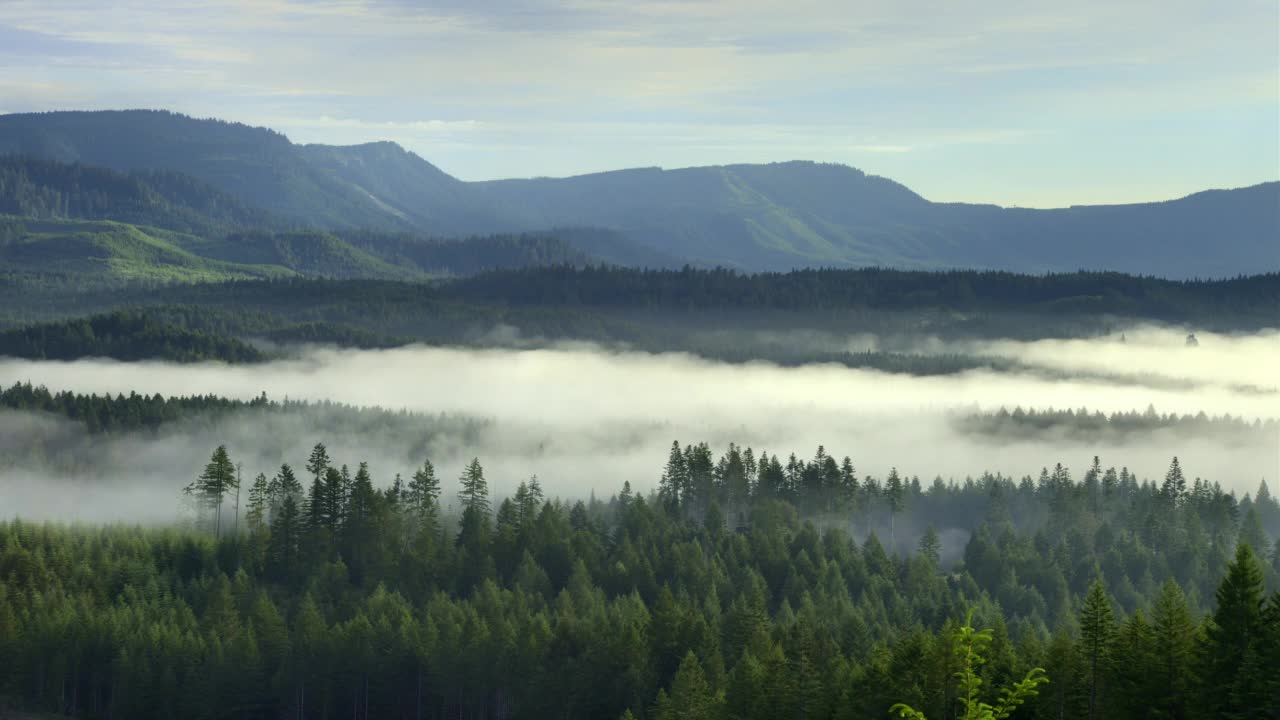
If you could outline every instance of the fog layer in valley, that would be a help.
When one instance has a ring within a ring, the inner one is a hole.
[[[89,437],[70,421],[19,413],[0,413],[0,452],[53,433],[65,438],[65,452],[93,456],[92,470],[60,478],[31,466],[0,466],[0,514],[67,519],[162,519],[173,514],[179,489],[198,474],[215,444],[226,443],[249,477],[286,461],[300,468],[312,443],[323,441],[340,464],[367,460],[380,484],[431,457],[446,482],[456,478],[464,461],[480,456],[495,494],[502,495],[534,473],[553,496],[612,495],[626,479],[641,490],[655,487],[671,441],[707,441],[719,453],[729,442],[809,458],[820,443],[834,454],[851,456],[860,475],[884,476],[892,466],[927,483],[936,475],[959,479],[989,470],[1021,478],[1060,461],[1080,477],[1096,453],[1105,466],[1127,466],[1141,477],[1161,478],[1173,455],[1179,455],[1188,476],[1215,480],[1243,494],[1280,475],[1280,437],[1189,436],[1167,429],[1093,441],[1050,433],[1019,440],[959,433],[952,420],[956,412],[1010,408],[1086,408],[1110,413],[1155,408],[1162,413],[1280,417],[1274,359],[1280,356],[1280,335],[1270,333],[1238,338],[1200,334],[1200,347],[1186,347],[1182,332],[1131,331],[1122,345],[1116,337],[1089,341],[995,342],[966,350],[1008,356],[1038,367],[1122,374],[1136,379],[1126,383],[980,371],[948,376],[912,377],[828,365],[784,368],[764,364],[726,365],[677,354],[615,353],[581,346],[530,350],[473,350],[415,347],[378,351],[311,350],[296,359],[257,366],[179,365],[156,363],[2,361],[0,382],[25,381],[84,393],[209,394],[248,399],[265,392],[272,398],[329,400],[430,413],[393,433],[347,434],[303,417],[232,416],[219,422],[178,422],[155,433]],[[1142,375],[1192,381],[1182,390],[1165,382],[1144,383]]]

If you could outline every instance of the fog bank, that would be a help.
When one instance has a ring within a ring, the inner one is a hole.
[[[1191,389],[1085,379],[1050,380],[1041,375],[977,371],[948,376],[916,377],[827,365],[784,368],[766,364],[723,364],[683,355],[610,352],[583,346],[521,350],[475,350],[417,347],[375,351],[314,349],[296,359],[257,366],[181,365],[158,363],[0,361],[0,382],[26,381],[84,393],[211,394],[248,399],[265,392],[272,398],[324,400],[445,414],[458,420],[420,419],[390,435],[335,437],[334,429],[297,421],[233,418],[213,425],[176,423],[155,436],[87,436],[72,423],[18,413],[0,413],[0,436],[12,443],[54,432],[66,435],[68,453],[81,452],[103,458],[95,469],[53,478],[30,467],[0,466],[0,514],[86,519],[159,517],[172,511],[179,488],[199,473],[213,446],[226,443],[249,477],[260,471],[271,474],[282,460],[301,468],[311,443],[323,440],[337,463],[367,461],[381,484],[431,458],[448,484],[472,455],[481,457],[496,495],[536,473],[551,495],[613,494],[626,479],[642,490],[656,486],[670,441],[709,441],[718,453],[730,442],[808,458],[820,443],[833,453],[851,456],[860,474],[885,475],[891,467],[925,481],[996,472],[1021,478],[1060,461],[1080,476],[1096,454],[1106,466],[1127,466],[1141,477],[1160,478],[1176,453],[1189,477],[1201,476],[1245,493],[1280,474],[1280,438],[1186,437],[1168,430],[1090,441],[1046,434],[1017,440],[959,434],[948,416],[957,411],[1057,407],[1122,412],[1153,407],[1162,412],[1272,418],[1280,415],[1277,394],[1241,388],[1276,386],[1271,360],[1280,356],[1280,335],[1243,337],[1201,336],[1200,348],[1171,345],[1168,332],[1130,333],[1122,347],[1117,341],[1048,341],[1040,343],[991,343],[989,348],[1047,367],[1113,371],[1195,381]]]

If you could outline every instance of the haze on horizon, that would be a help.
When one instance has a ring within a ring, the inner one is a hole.
[[[135,0],[113,4],[14,0],[0,4],[0,112],[150,107],[273,127],[296,141],[347,144],[392,139],[461,179],[567,175],[637,166],[675,167],[800,159],[845,163],[899,181],[931,200],[1045,207],[1171,199],[1209,188],[1245,186],[1280,178],[1280,7],[1272,2],[1079,3],[1075,4],[987,2],[981,8],[897,2],[805,0],[801,7],[761,2],[580,3],[573,0],[509,0],[483,4],[381,0],[331,2],[208,0],[163,9]]]

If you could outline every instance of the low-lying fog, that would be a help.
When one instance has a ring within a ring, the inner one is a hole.
[[[248,399],[265,392],[273,399],[327,400],[484,419],[476,424],[425,418],[412,443],[400,436],[336,437],[303,424],[240,418],[218,424],[178,423],[156,435],[80,437],[79,451],[96,453],[99,479],[50,477],[30,467],[0,467],[0,516],[155,519],[172,516],[179,489],[198,474],[214,445],[226,443],[249,477],[261,471],[270,475],[283,459],[301,469],[310,445],[323,440],[336,462],[367,461],[381,484],[421,463],[428,454],[446,481],[456,478],[465,460],[479,456],[497,496],[535,473],[553,496],[612,495],[626,479],[641,490],[655,487],[671,441],[708,441],[718,453],[731,441],[769,452],[811,457],[819,443],[838,456],[851,455],[860,475],[883,476],[894,466],[907,475],[961,479],[988,470],[1020,477],[1062,461],[1078,479],[1096,454],[1105,466],[1127,466],[1141,477],[1160,479],[1175,454],[1189,477],[1206,477],[1244,494],[1280,475],[1280,437],[1187,437],[1169,429],[1091,442],[1051,435],[1021,440],[964,435],[949,420],[956,411],[1026,408],[1086,408],[1107,412],[1139,410],[1262,418],[1279,418],[1280,333],[1239,337],[1199,334],[1199,347],[1186,347],[1184,333],[1150,329],[1099,340],[970,343],[965,351],[1012,357],[1035,367],[1126,376],[1126,382],[975,371],[951,376],[915,377],[826,365],[785,368],[764,364],[726,365],[684,355],[613,352],[581,346],[520,350],[476,350],[418,347],[379,351],[307,350],[296,359],[255,366],[181,365],[158,363],[0,361],[0,383],[26,381],[81,393],[211,394]],[[0,451],[50,433],[65,433],[72,445],[81,431],[62,420],[0,412]]]

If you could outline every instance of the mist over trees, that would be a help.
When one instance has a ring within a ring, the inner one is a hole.
[[[612,497],[568,500],[548,496],[535,476],[506,498],[491,498],[482,459],[468,462],[451,496],[426,458],[409,479],[380,477],[368,462],[352,466],[318,443],[298,467],[237,469],[233,448],[218,447],[192,485],[189,529],[72,528],[11,521],[0,526],[0,694],[19,707],[91,717],[316,717],[349,712],[355,717],[875,718],[899,702],[929,718],[958,717],[1040,667],[1049,681],[1022,695],[1018,717],[1266,717],[1280,710],[1275,664],[1280,640],[1280,508],[1267,485],[1242,499],[1201,478],[1186,479],[1176,458],[1158,483],[1097,463],[1079,475],[1060,465],[1020,480],[990,475],[960,483],[858,474],[855,461],[821,447],[808,460],[732,445],[718,454],[702,443],[673,444],[665,461],[655,458],[660,487],[640,495],[626,483]],[[977,525],[967,539],[947,530],[950,518],[969,516]],[[961,651],[974,642],[984,661],[964,663]]]

